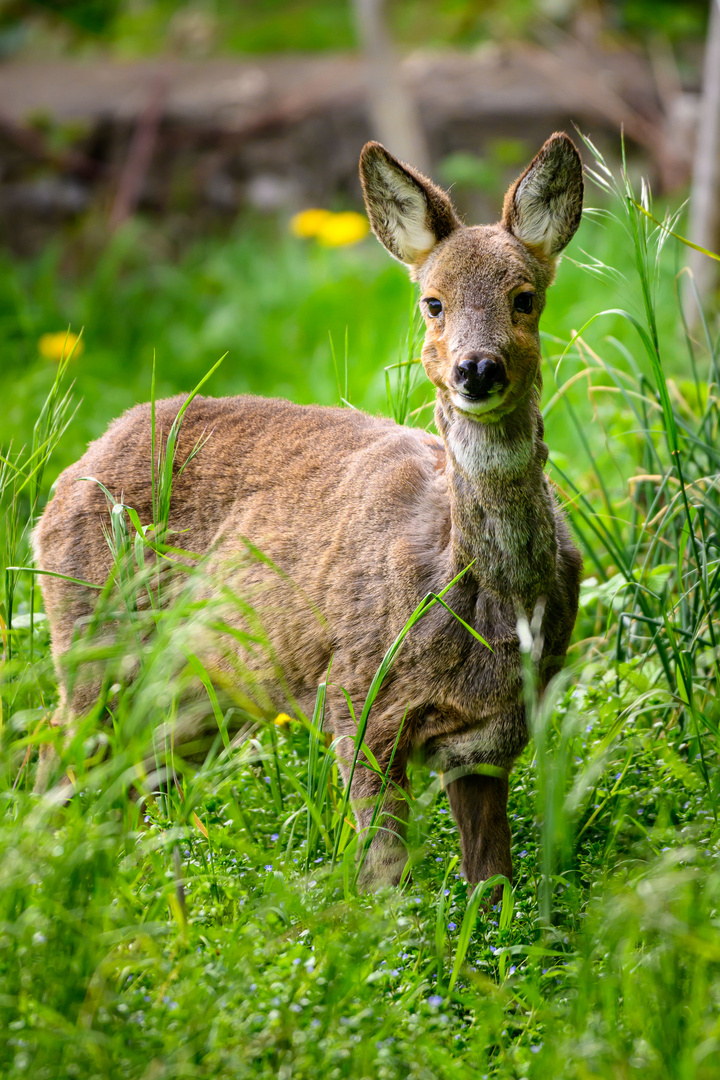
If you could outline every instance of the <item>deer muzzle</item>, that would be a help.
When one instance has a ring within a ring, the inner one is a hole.
[[[480,354],[470,354],[457,363],[453,369],[453,382],[455,390],[463,397],[474,402],[481,402],[486,400],[493,394],[502,392],[508,387],[509,381],[502,361],[492,356]]]

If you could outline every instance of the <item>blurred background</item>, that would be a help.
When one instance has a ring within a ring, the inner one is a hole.
[[[384,367],[417,352],[411,315],[413,292],[406,275],[367,234],[357,176],[358,151],[372,137],[448,186],[467,221],[496,221],[505,189],[553,130],[578,128],[617,166],[623,129],[628,168],[649,178],[655,194],[675,207],[692,194],[696,220],[681,222],[710,248],[716,241],[717,102],[720,61],[708,0],[191,0],[0,0],[0,444],[22,443],[60,357],[83,330],[70,365],[81,404],[53,470],[66,464],[123,409],[148,397],[154,355],[159,395],[190,389],[223,353],[229,354],[207,388],[213,395],[249,391],[333,404],[343,398],[374,411],[386,407]],[[567,337],[601,307],[613,307],[613,282],[588,277],[579,262],[621,267],[623,238],[615,224],[589,217],[564,261],[543,324],[549,340]],[[428,385],[419,382],[413,398],[413,422],[428,423]],[[713,296],[712,264],[707,259],[695,270],[705,295]],[[602,205],[602,192],[589,190],[588,205]]]

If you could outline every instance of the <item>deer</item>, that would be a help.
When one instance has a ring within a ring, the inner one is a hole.
[[[501,874],[512,881],[511,835],[507,809],[511,766],[529,741],[518,618],[533,619],[539,627],[538,680],[541,691],[563,665],[577,614],[582,560],[546,468],[548,455],[539,403],[542,386],[539,320],[560,254],[573,237],[582,214],[583,172],[578,150],[566,133],[554,133],[507,191],[498,223],[466,227],[445,191],[373,140],[361,150],[360,176],[368,217],[376,237],[417,283],[425,330],[421,362],[436,391],[435,434],[350,408],[307,405],[250,396],[194,398],[183,415],[168,526],[202,562],[206,581],[240,594],[250,586],[282,673],[269,666],[260,673],[274,710],[293,705],[311,714],[319,683],[326,679],[325,726],[333,734],[359,835],[368,838],[361,881],[367,888],[400,883],[407,858],[403,835],[407,819],[408,764],[419,756],[441,771],[462,848],[462,872],[470,885]],[[151,407],[140,403],[118,418],[77,463],[62,473],[33,537],[61,696],[51,723],[65,728],[93,707],[101,688],[96,674],[70,680],[64,658],[92,618],[94,593],[86,584],[106,583],[113,559],[103,536],[108,504],[98,484],[78,482],[90,476],[121,497],[145,523],[152,521]],[[379,768],[350,767],[357,720],[347,702],[362,702],[384,656],[422,600],[454,584],[406,636],[371,708],[364,738]],[[205,642],[204,664],[232,692],[233,668],[222,651]],[[155,403],[155,425],[167,434],[185,399],[179,396]],[[268,558],[250,564],[241,557],[250,543]]]

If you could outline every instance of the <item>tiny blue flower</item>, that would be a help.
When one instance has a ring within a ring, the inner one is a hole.
[[[453,931],[456,929],[456,923],[452,921],[448,923],[448,930]]]
[[[278,840],[279,834],[277,833],[273,833],[270,838],[272,842],[274,842]]]
[[[266,864],[265,866],[265,870],[268,871],[272,871],[273,867],[272,864]]]
[[[433,994],[428,999],[428,1004],[433,1007],[439,1007],[442,1003],[443,1000],[441,996],[437,994]]]

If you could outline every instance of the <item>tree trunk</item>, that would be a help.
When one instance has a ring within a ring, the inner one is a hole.
[[[689,239],[700,246],[714,250],[718,240],[718,202],[720,174],[720,0],[711,0],[711,6],[704,64],[702,97],[699,110],[690,207]],[[712,297],[717,281],[717,263],[699,252],[691,250],[687,263],[694,277],[701,302],[705,304]],[[686,293],[685,313],[691,324],[697,322],[698,312],[694,298],[689,289]]]
[[[430,169],[429,155],[424,134],[420,125],[415,106],[400,77],[398,61],[387,24],[384,0],[353,0],[358,36],[367,64],[369,110],[373,134],[393,155],[427,173]]]

